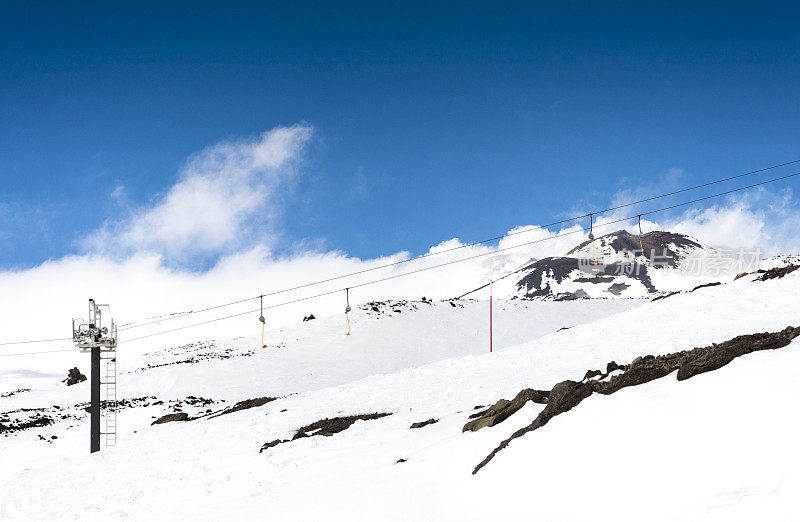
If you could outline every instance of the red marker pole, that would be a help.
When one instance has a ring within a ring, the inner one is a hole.
[[[493,313],[492,290],[492,286],[493,282],[490,280],[490,297],[489,301],[490,307],[490,318],[489,325],[490,333],[490,354],[493,350]]]

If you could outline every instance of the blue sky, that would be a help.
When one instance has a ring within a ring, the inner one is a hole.
[[[68,5],[56,2],[1,2],[0,17],[0,269],[29,267],[74,253],[84,253],[98,230],[158,201],[176,184],[189,156],[221,142],[252,140],[273,128],[301,124],[313,129],[296,176],[268,201],[269,226],[250,228],[242,234],[272,236],[275,252],[289,251],[301,242],[368,258],[407,249],[416,253],[453,236],[469,241],[494,236],[518,225],[548,222],[572,211],[604,207],[621,191],[687,185],[799,158],[800,70],[799,12],[791,4],[699,3],[459,3],[315,3],[97,2]],[[204,267],[214,260],[214,252],[180,262]]]

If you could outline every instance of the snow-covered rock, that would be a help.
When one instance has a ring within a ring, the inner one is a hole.
[[[689,289],[705,283],[731,279],[739,272],[755,269],[758,259],[740,259],[726,252],[704,245],[695,239],[685,235],[658,231],[650,232],[639,237],[622,230],[580,244],[562,257],[549,257],[534,262],[521,271],[517,284],[517,296],[525,298],[542,298],[562,300],[586,298],[642,298],[651,294]]]

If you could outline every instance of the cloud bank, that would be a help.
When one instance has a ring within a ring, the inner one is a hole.
[[[247,141],[226,141],[207,148],[189,158],[182,170],[178,182],[153,204],[134,210],[126,219],[106,223],[101,230],[90,235],[84,243],[91,252],[132,254],[138,252],[152,252],[160,254],[168,260],[185,261],[197,256],[233,252],[242,247],[245,238],[252,238],[257,231],[262,243],[269,243],[275,233],[273,226],[282,206],[281,193],[290,189],[302,159],[302,151],[314,132],[310,126],[297,125],[290,127],[281,127],[265,132],[256,139]],[[116,187],[112,196],[121,194],[124,189]]]
[[[314,281],[365,270],[370,272],[265,298],[266,314],[269,328],[294,323],[311,313],[318,317],[344,312],[344,288],[349,286],[352,305],[380,299],[452,298],[516,269],[533,258],[562,255],[586,239],[586,221],[551,230],[526,225],[511,229],[511,235],[494,244],[467,246],[456,237],[430,247],[431,257],[377,270],[380,265],[408,260],[408,251],[373,259],[354,258],[343,252],[322,250],[314,240],[299,242],[290,254],[278,255],[271,248],[280,231],[275,228],[282,211],[282,197],[302,173],[304,152],[315,131],[308,125],[273,128],[252,140],[228,141],[211,146],[188,159],[177,182],[149,205],[141,206],[123,218],[106,223],[92,238],[85,253],[50,261],[31,269],[0,272],[0,313],[15,329],[7,330],[0,341],[69,336],[69,318],[85,313],[87,297],[110,303],[118,323],[141,322],[268,293]],[[763,188],[729,196],[703,208],[688,208],[682,212],[643,220],[644,231],[665,230],[687,233],[714,247],[761,247],[765,254],[800,253],[798,205],[790,189]],[[191,313],[147,327],[121,331],[121,350],[138,353],[197,339],[224,338],[260,334],[257,299],[203,314]],[[596,234],[623,229],[637,232],[636,220],[603,227],[605,223],[637,212],[630,208],[599,219]],[[243,316],[134,342],[133,338],[242,312]],[[661,186],[622,191],[615,195],[612,205],[671,189]],[[207,270],[185,270],[179,262],[196,256],[214,256],[215,261]],[[70,348],[70,342],[0,348],[4,353]],[[42,369],[63,370],[72,354],[42,357]],[[360,283],[412,273],[417,273],[360,288]],[[438,269],[420,270],[470,257],[474,258]],[[313,294],[336,291],[331,295],[302,301]],[[479,292],[469,297],[484,299],[489,293]],[[671,184],[681,176],[673,172]],[[14,357],[2,361],[13,365]]]

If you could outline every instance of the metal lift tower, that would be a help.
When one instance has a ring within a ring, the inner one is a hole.
[[[90,422],[90,449],[92,453],[100,450],[101,422],[101,359],[107,359],[105,383],[107,387],[106,406],[106,446],[114,445],[116,436],[116,363],[117,329],[110,315],[110,307],[106,304],[97,304],[93,299],[89,299],[89,317],[88,322],[81,318],[73,319],[72,326],[73,333],[72,338],[76,346],[83,353],[91,353],[91,373],[90,377],[91,393]],[[109,314],[108,321],[109,326],[104,326],[103,309]]]

